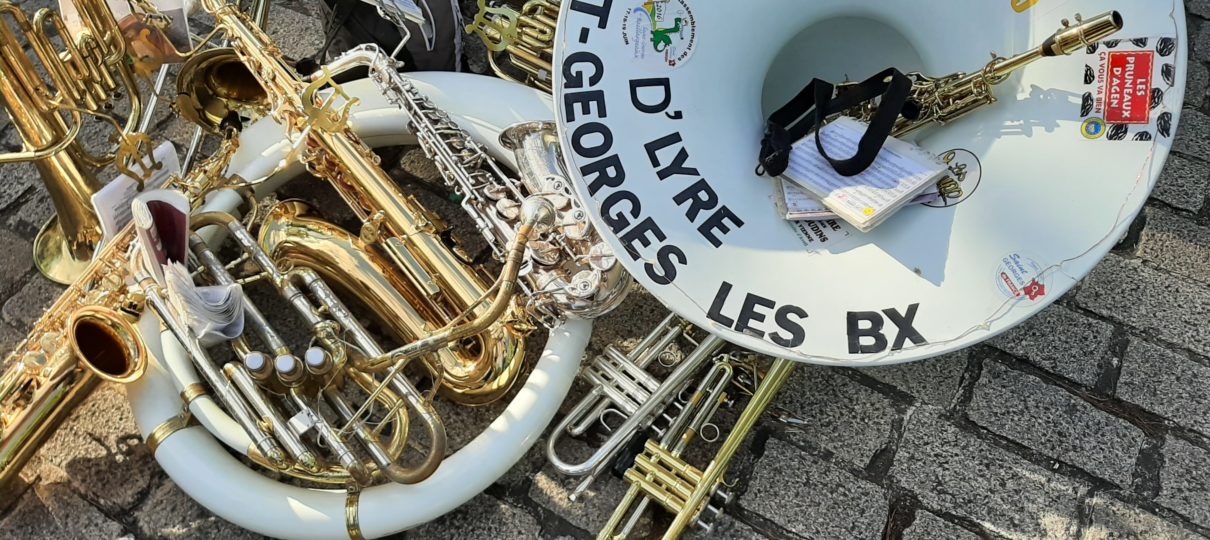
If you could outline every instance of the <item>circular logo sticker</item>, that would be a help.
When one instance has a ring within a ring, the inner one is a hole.
[[[937,183],[942,197],[934,202],[924,204],[929,207],[942,208],[954,206],[966,200],[973,194],[980,184],[982,175],[981,162],[973,152],[965,149],[953,149],[940,154],[940,158],[948,167],[947,174]]]
[[[654,69],[674,69],[685,63],[691,57],[697,42],[695,17],[688,4],[688,0],[647,0],[636,5],[624,14],[622,28],[622,39],[633,55],[634,60]]]
[[[1000,292],[1009,298],[1024,298],[1032,302],[1040,301],[1047,293],[1046,278],[1041,276],[1043,268],[1033,259],[1019,253],[1011,253],[1001,258],[997,269],[995,283]]]
[[[1085,120],[1081,126],[1081,132],[1085,138],[1092,140],[1098,139],[1104,135],[1106,131],[1106,124],[1104,120],[1093,117]]]

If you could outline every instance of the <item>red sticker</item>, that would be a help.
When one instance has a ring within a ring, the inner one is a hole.
[[[1150,95],[1152,84],[1154,51],[1129,51],[1127,52],[1109,52],[1108,57],[1109,70],[1106,101],[1105,122],[1111,124],[1147,124],[1150,120]]]

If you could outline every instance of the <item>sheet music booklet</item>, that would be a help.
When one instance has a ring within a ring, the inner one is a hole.
[[[164,289],[169,303],[176,315],[189,326],[193,333],[205,347],[238,337],[243,332],[243,291],[238,284],[198,287],[188,269],[189,209],[188,199],[181,192],[174,190],[153,190],[142,193],[131,202],[132,217],[137,233],[144,266]]]
[[[789,167],[782,177],[802,188],[835,214],[863,232],[872,230],[939,180],[948,168],[938,157],[913,144],[891,137],[887,139],[875,162],[865,171],[855,176],[846,177],[839,175],[817,150],[815,140],[818,132],[796,142],[790,156]],[[866,129],[865,125],[851,118],[841,117],[821,128],[823,144],[829,155],[836,158],[854,155],[859,141]]]

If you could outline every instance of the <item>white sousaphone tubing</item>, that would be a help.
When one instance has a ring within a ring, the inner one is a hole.
[[[540,361],[505,410],[475,439],[448,457],[428,480],[412,485],[388,484],[366,488],[360,495],[358,518],[362,533],[368,538],[380,537],[423,524],[460,506],[497,480],[525,454],[550,422],[571,385],[591,333],[591,321],[571,320],[552,330]],[[347,538],[344,490],[304,489],[267,479],[232,456],[224,446],[246,453],[250,439],[207,395],[192,402],[191,411],[203,424],[178,431],[163,441],[154,454],[160,465],[184,492],[215,514],[246,529],[269,536],[298,539]],[[495,78],[453,73],[421,73],[411,75],[417,86],[498,158],[512,165],[512,153],[502,148],[495,137],[513,123],[552,118],[550,98],[533,90]],[[161,334],[155,315],[146,312],[138,327],[152,358],[145,376],[126,388],[142,436],[180,411],[180,389],[198,379],[178,342],[168,333]],[[372,147],[412,142],[405,113],[387,102],[370,82],[362,80],[344,85],[347,92],[361,99],[352,116],[353,130]],[[278,167],[286,148],[281,127],[264,119],[243,132],[240,148],[229,170],[250,179],[261,178]],[[232,211],[241,201],[232,191],[219,191],[207,199],[206,210]],[[257,188],[269,192],[302,169],[294,163]]]

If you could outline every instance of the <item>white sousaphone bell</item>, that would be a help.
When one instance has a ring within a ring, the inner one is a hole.
[[[701,0],[587,0],[563,7],[554,65],[556,106],[569,171],[579,171],[575,186],[628,271],[678,314],[736,344],[769,355],[820,364],[865,366],[923,359],[968,346],[1012,327],[1063,295],[1117,242],[1141,207],[1162,168],[1175,134],[1185,86],[1185,31],[1182,2],[1066,0],[966,2],[934,0],[895,4],[851,0],[717,2]],[[905,137],[949,162],[962,194],[935,205],[907,207],[871,232],[862,233],[840,221],[786,221],[774,204],[777,181],[754,173],[766,119],[815,77],[833,82],[860,81],[889,67],[934,77],[985,69],[993,52],[1004,58],[1054,44],[1056,35],[1070,54],[1038,59],[991,88],[998,101],[943,126],[934,125]],[[1108,40],[1085,39],[1097,24],[1121,27]]]

